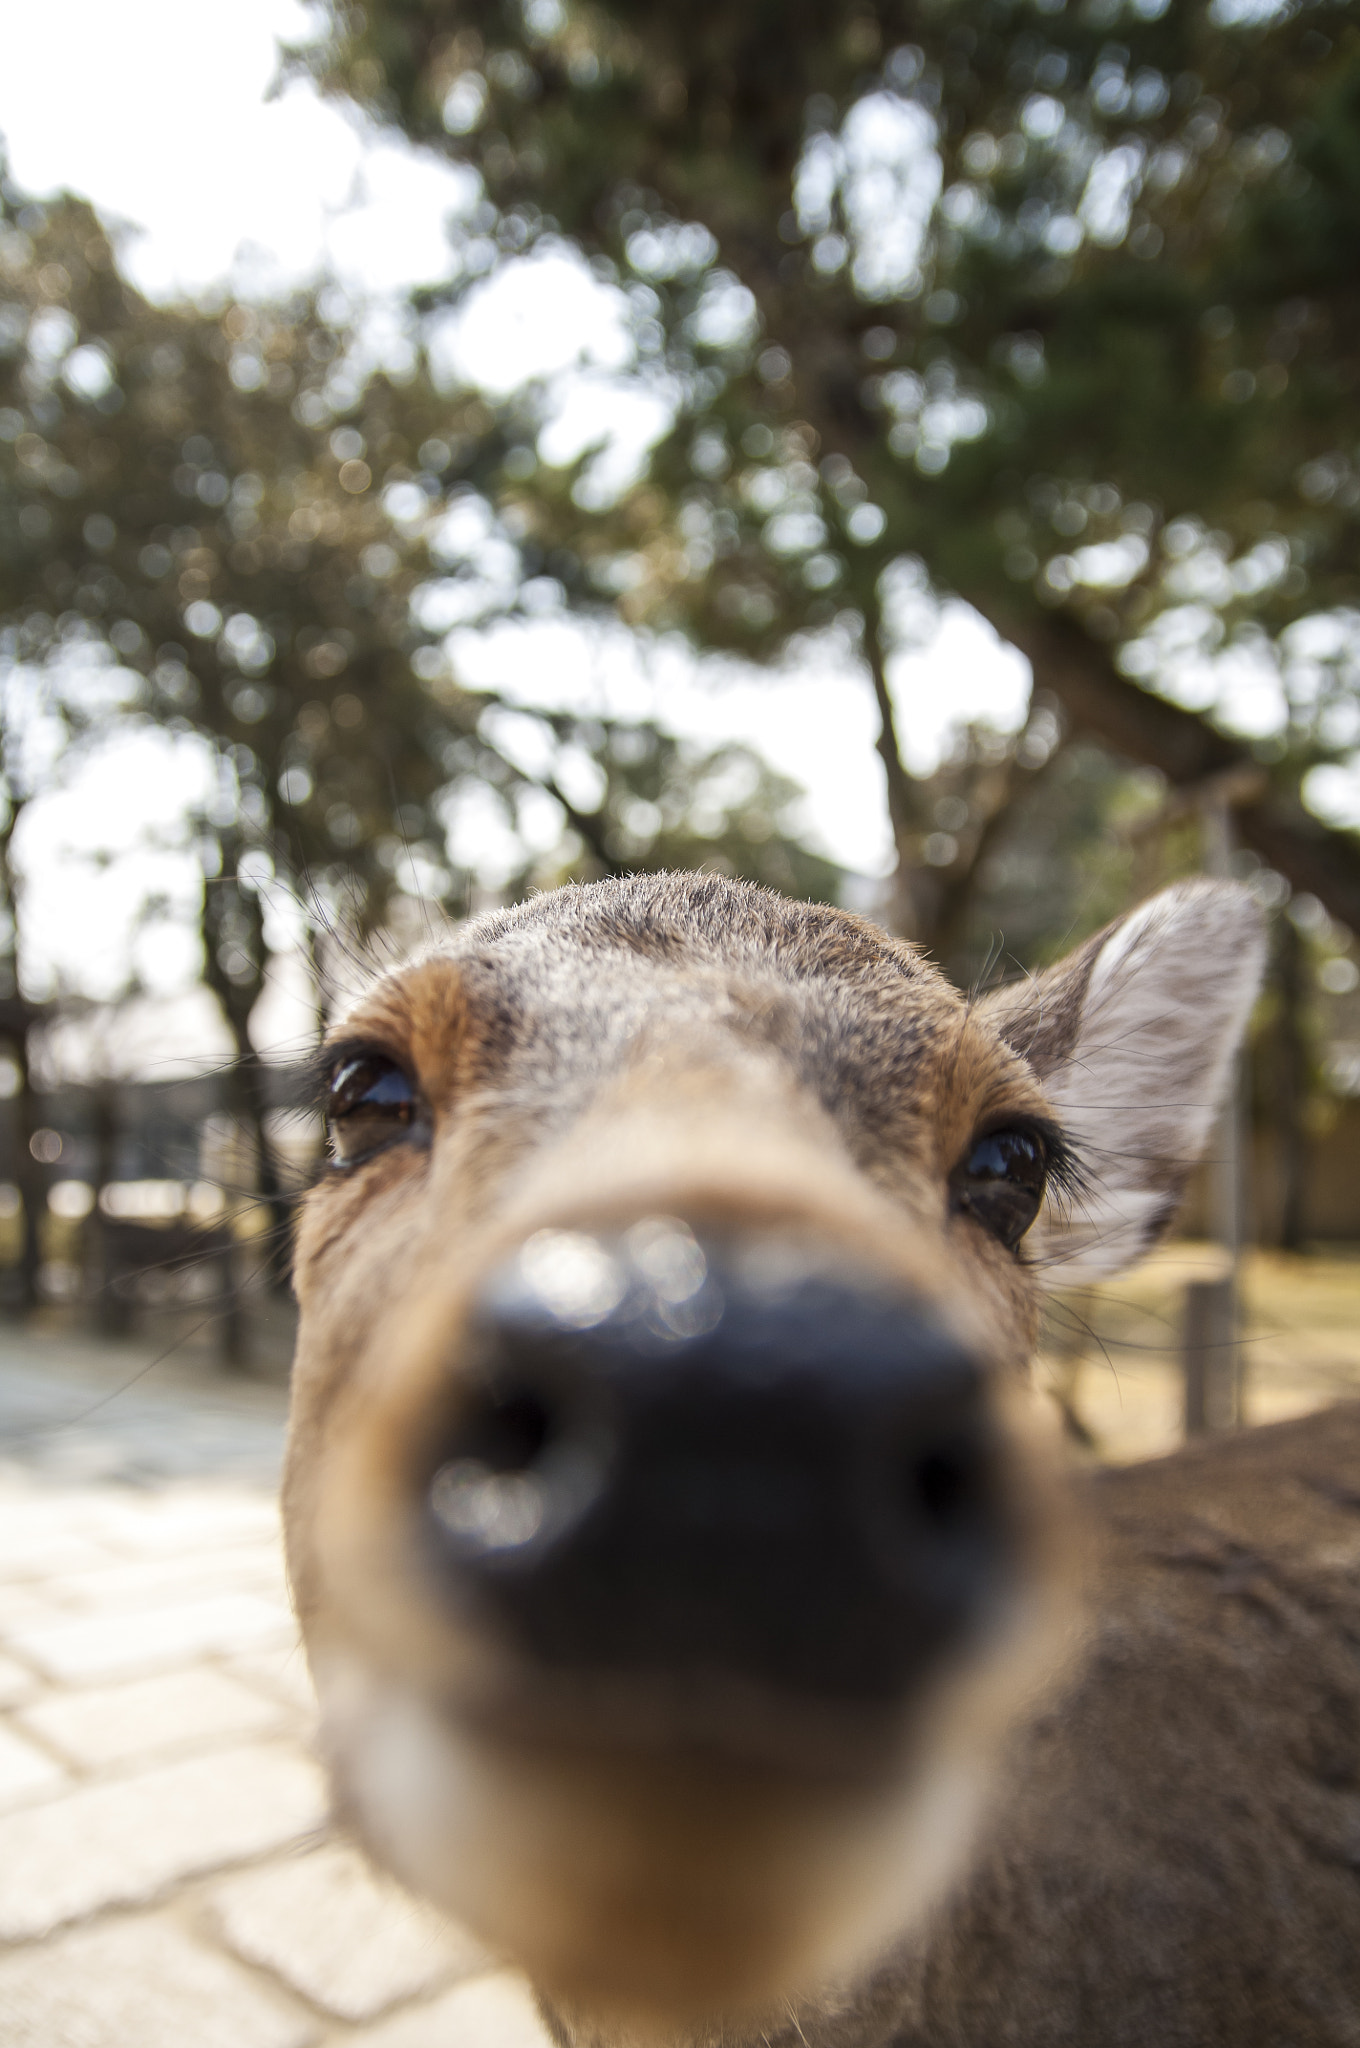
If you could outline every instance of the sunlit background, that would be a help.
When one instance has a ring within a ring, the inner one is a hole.
[[[1352,26],[1339,8],[1134,0],[893,35],[886,15],[809,16],[787,63],[723,19],[727,70],[705,71],[662,10],[619,32],[552,0],[506,15],[254,0],[216,9],[150,0],[117,11],[72,1],[9,22],[0,109],[6,169],[0,243],[0,699],[4,712],[5,1060],[16,1162],[3,1189],[29,1302],[81,1291],[69,1230],[99,1201],[151,1221],[263,1211],[279,1229],[317,1142],[298,1062],[356,975],[439,925],[534,889],[639,867],[706,866],[860,909],[932,949],[961,983],[1041,964],[1156,884],[1207,864],[1245,879],[1273,919],[1275,960],[1249,1083],[1251,1229],[1288,1244],[1360,1229],[1336,1174],[1360,1077],[1357,623],[1354,284],[1344,264]]]
[[[1294,1415],[1360,1392],[1360,14],[1345,0],[46,0],[7,9],[0,45],[0,2014],[5,2043],[181,2041],[286,2048],[315,2039],[548,2048],[526,1990],[458,1930],[438,1929],[331,1835],[311,1749],[314,1706],[282,1577],[275,1500],[293,1337],[292,1222],[324,1149],[312,1048],[359,979],[460,919],[556,885],[667,867],[722,873],[862,913],[927,949],[963,989],[1042,968],[1160,886],[1207,870],[1250,888],[1269,926],[1269,967],[1233,1095],[1172,1241],[1127,1277],[1051,1300],[1037,1366],[1039,1404],[1079,1460],[1136,1460],[1200,1432]]]
[[[480,229],[481,179],[322,99],[309,80],[280,84],[279,46],[315,34],[314,16],[291,0],[254,0],[226,11],[150,2],[118,16],[94,5],[32,11],[9,25],[0,114],[13,197],[39,203],[77,194],[93,204],[126,279],[156,305],[277,306],[290,292],[328,287],[327,312],[357,334],[362,369],[407,370],[415,346],[429,347],[436,391],[481,391],[501,405],[533,389],[544,460],[567,465],[587,452],[597,503],[627,490],[674,419],[676,393],[639,353],[634,306],[560,241],[507,263]],[[436,625],[451,611],[448,651],[459,681],[510,706],[662,723],[693,747],[748,746],[795,784],[798,835],[861,882],[850,898],[868,908],[894,860],[869,688],[858,664],[831,634],[758,673],[736,662],[704,665],[691,647],[572,620],[547,592],[526,604],[517,562],[488,526],[479,589],[423,597]],[[36,894],[24,931],[29,984],[107,997],[134,977],[158,1001],[138,1058],[186,1057],[228,1049],[210,1004],[192,1000],[198,941],[193,913],[146,922],[140,914],[150,895],[192,900],[195,866],[160,849],[201,796],[209,749],[175,743],[140,720],[52,775],[34,801],[15,853]],[[934,768],[958,724],[976,716],[1008,731],[1024,721],[1029,667],[964,606],[953,605],[898,650],[889,670],[908,760],[917,772]],[[451,837],[451,857],[492,896],[523,872],[527,854],[549,863],[561,847],[561,811],[464,802]],[[416,325],[411,294],[486,271],[486,279],[455,308]],[[308,1027],[291,999],[262,1002],[256,1042],[291,1045]],[[55,372],[77,336],[63,324],[48,328]],[[502,722],[534,754],[534,727]],[[33,90],[33,81],[61,79],[60,91]],[[81,870],[101,866],[97,890]]]

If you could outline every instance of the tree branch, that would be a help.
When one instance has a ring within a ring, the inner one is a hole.
[[[893,703],[886,675],[882,608],[876,574],[868,578],[860,595],[864,622],[863,643],[879,717],[875,744],[884,768],[888,810],[897,859],[885,922],[899,937],[921,939],[921,912],[912,887],[914,843],[918,828],[915,782],[902,762]]]
[[[1011,752],[1000,770],[1000,788],[976,835],[970,855],[945,871],[931,937],[931,950],[938,959],[945,959],[962,943],[967,917],[980,881],[983,865],[1011,822],[1019,799],[1054,766],[1067,743],[1064,739],[1040,762],[1031,766],[1023,762],[1017,749]]]
[[[1031,660],[1036,684],[1054,693],[1075,729],[1088,732],[1116,752],[1160,770],[1172,784],[1192,783],[1236,766],[1257,765],[1250,747],[1213,727],[1207,720],[1146,690],[1121,675],[1107,653],[1077,623],[1058,615],[1011,616],[984,598],[971,594],[969,600]],[[1233,811],[1238,838],[1299,890],[1315,894],[1332,916],[1360,933],[1360,845],[1355,836],[1314,819],[1291,792],[1277,791]]]

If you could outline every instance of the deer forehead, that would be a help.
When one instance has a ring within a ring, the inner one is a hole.
[[[729,886],[731,913],[718,925],[677,894],[564,891],[472,926],[454,942],[384,977],[336,1030],[337,1044],[363,1039],[407,1065],[436,1111],[493,1095],[552,1106],[557,1121],[602,1088],[653,1071],[664,1090],[681,1068],[715,1071],[755,1061],[773,1069],[828,1111],[857,1149],[897,1146],[945,1169],[979,1123],[1010,1113],[1044,1113],[1047,1107],[1031,1069],[925,959],[857,918],[819,906],[788,904]]]

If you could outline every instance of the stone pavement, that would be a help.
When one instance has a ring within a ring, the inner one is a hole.
[[[328,1826],[325,1788],[312,1754],[314,1704],[285,1593],[275,1498],[285,1399],[279,1390],[151,1367],[151,1351],[0,1331],[0,2042],[7,2048],[546,2048],[523,1983],[383,1880]]]

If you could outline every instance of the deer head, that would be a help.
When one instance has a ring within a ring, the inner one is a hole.
[[[926,1913],[965,1858],[1005,1728],[1061,1654],[1066,1537],[1053,1480],[1024,1418],[1024,1381],[1045,1283],[1114,1270],[1162,1232],[1208,1133],[1260,974],[1260,922],[1244,891],[1200,882],[1170,890],[1096,937],[1057,969],[975,1001],[962,997],[918,954],[859,919],[714,878],[675,875],[564,889],[474,923],[374,986],[332,1033],[324,1055],[335,1159],[307,1203],[296,1260],[302,1316],[285,1505],[290,1563],[342,1805],[376,1857],[526,1967],[546,1991],[596,2024],[662,2028],[762,2006],[834,1977]]]

